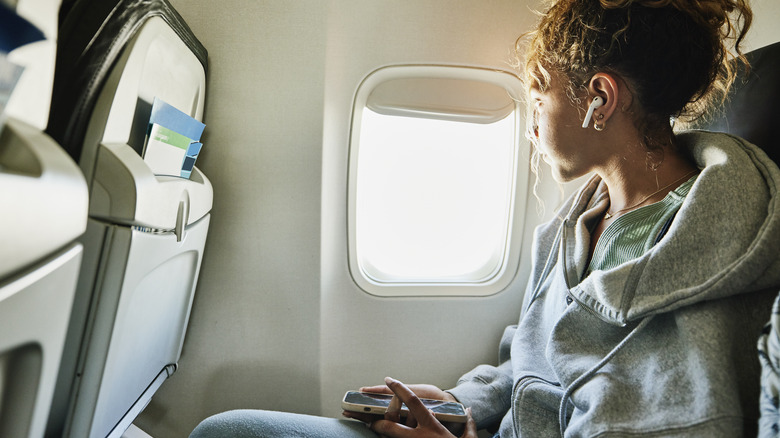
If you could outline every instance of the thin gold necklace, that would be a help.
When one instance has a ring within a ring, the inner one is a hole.
[[[637,203],[619,210],[613,213],[607,211],[604,217],[605,220],[609,220],[615,215],[622,212],[633,209],[639,206],[655,195],[670,187],[675,184],[699,171],[696,169],[686,174],[680,178],[661,188],[647,196],[641,200]]]

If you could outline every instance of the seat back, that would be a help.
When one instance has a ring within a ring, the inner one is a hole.
[[[202,119],[205,99],[207,52],[167,0],[73,0],[63,4],[52,101],[47,130],[79,164],[90,189],[88,228],[82,239],[84,255],[47,431],[48,436],[87,438],[120,437],[178,365],[208,229],[213,193],[209,180],[195,167],[189,179],[155,174],[143,158],[143,150],[154,99],[160,99],[196,119]]]
[[[751,66],[748,71],[741,71],[735,82],[729,101],[722,112],[712,120],[696,127],[708,130],[730,133],[743,138],[763,149],[775,163],[780,162],[780,138],[775,130],[780,124],[780,42],[778,42],[750,52],[746,55]]]

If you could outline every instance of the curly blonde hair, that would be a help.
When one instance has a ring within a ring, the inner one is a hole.
[[[747,67],[741,48],[744,37],[752,22],[752,12],[746,0],[559,0],[550,5],[535,30],[521,37],[517,42],[518,64],[529,86],[535,85],[544,90],[549,86],[552,71],[568,79],[567,93],[574,103],[578,104],[592,75],[601,71],[614,73],[626,80],[635,98],[631,108],[636,124],[645,135],[646,147],[652,148],[651,133],[667,132],[671,135],[669,120],[674,118],[684,122],[698,119],[717,103],[724,101],[737,72],[732,59],[737,58]]]

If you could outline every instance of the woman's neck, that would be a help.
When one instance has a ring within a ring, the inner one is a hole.
[[[645,154],[645,159],[631,159],[625,156],[621,157],[613,162],[604,172],[598,172],[606,184],[609,190],[610,206],[607,211],[607,216],[614,217],[632,210],[661,200],[669,193],[695,174],[697,169],[688,159],[672,146],[667,146],[660,150]],[[637,156],[640,154],[631,154]]]

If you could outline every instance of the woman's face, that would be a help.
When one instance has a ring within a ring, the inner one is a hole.
[[[537,87],[531,88],[529,95],[535,121],[534,126],[535,146],[542,157],[552,168],[553,177],[560,182],[570,181],[593,171],[598,158],[593,146],[597,138],[593,134],[595,130],[590,126],[586,129],[582,128],[582,122],[584,115],[584,111],[580,111],[566,94],[561,82],[553,76],[550,85],[544,92]]]

